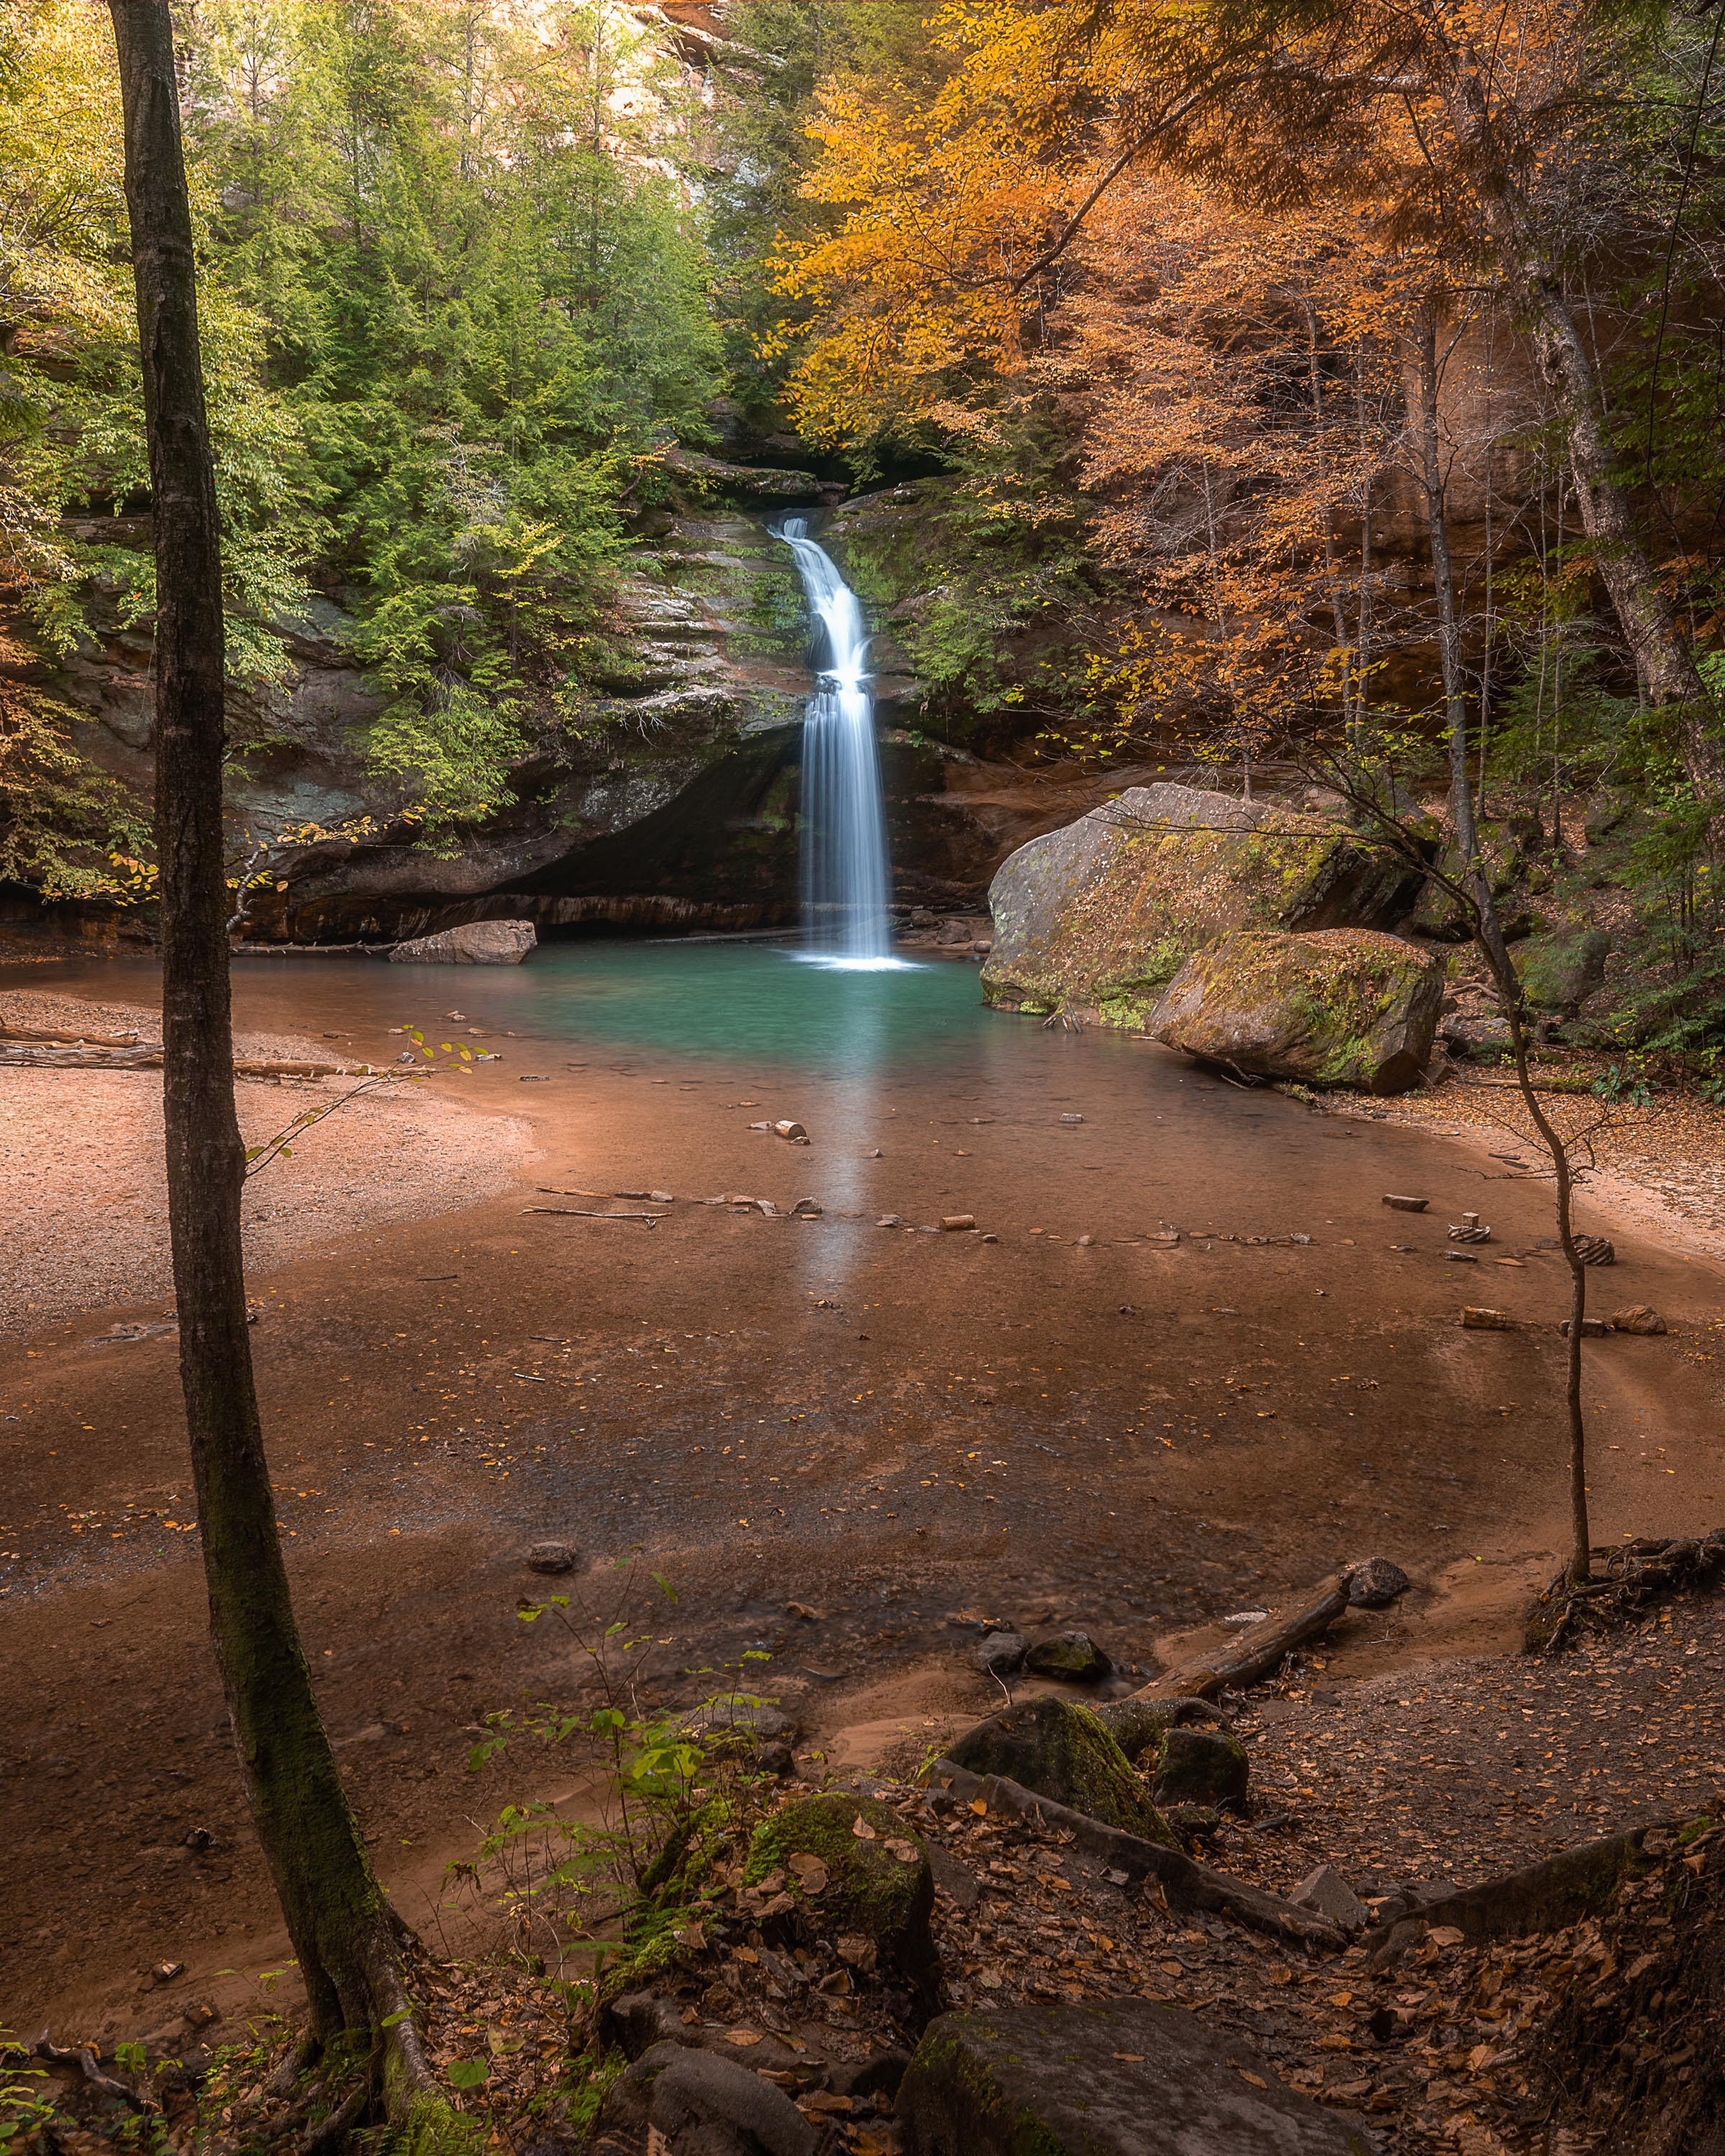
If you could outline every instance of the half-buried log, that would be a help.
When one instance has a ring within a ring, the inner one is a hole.
[[[1348,1938],[1332,1922],[1199,1863],[1179,1850],[1120,1830],[1030,1790],[1004,1776],[976,1775],[942,1757],[928,1771],[927,1779],[944,1785],[962,1799],[1070,1834],[1077,1850],[1138,1881],[1153,1877],[1173,1908],[1208,1911],[1302,1946],[1341,1948]]]

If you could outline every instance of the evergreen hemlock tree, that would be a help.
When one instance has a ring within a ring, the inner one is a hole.
[[[436,2093],[406,1998],[400,1927],[372,1873],[322,1725],[293,1613],[264,1453],[249,1343],[239,1216],[245,1160],[234,1101],[223,827],[223,624],[218,520],[200,356],[193,226],[181,146],[172,26],[167,0],[110,0],[121,69],[126,179],[142,366],[157,580],[155,742],[163,975],[164,1095],[170,1231],[180,1331],[182,1379],[214,1642],[250,1806],[307,1989],[311,2048],[347,2033],[360,2039],[368,2064],[342,2109],[351,2124],[378,2092],[393,2112],[437,2138],[465,2138],[468,2128]]]

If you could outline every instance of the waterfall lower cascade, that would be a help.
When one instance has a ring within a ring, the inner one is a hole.
[[[829,964],[877,970],[901,963],[892,957],[887,916],[888,864],[882,785],[866,664],[868,637],[860,603],[824,549],[809,535],[807,518],[791,516],[777,525],[776,533],[793,552],[807,601],[824,636],[816,686],[808,702],[803,737],[803,911],[810,956]]]

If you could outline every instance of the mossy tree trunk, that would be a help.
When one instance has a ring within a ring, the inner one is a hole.
[[[418,2036],[408,2020],[384,2026],[406,2007],[399,1926],[375,1878],[340,1780],[298,1634],[276,1522],[249,1352],[240,1222],[245,1160],[234,1096],[223,821],[224,642],[218,517],[200,360],[193,228],[182,153],[172,19],[166,0],[111,0],[124,109],[126,182],[136,294],[157,565],[156,835],[160,862],[167,1178],[183,1394],[214,1644],[251,1809],[307,1990],[314,2042],[354,2031],[398,2112],[435,2102]]]

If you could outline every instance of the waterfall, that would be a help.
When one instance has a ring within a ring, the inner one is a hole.
[[[802,879],[803,924],[811,956],[828,963],[871,969],[893,966],[887,917],[888,862],[881,780],[866,665],[868,637],[860,603],[824,549],[808,534],[807,518],[789,516],[777,525],[776,534],[791,548],[808,603],[823,634],[816,686],[808,702],[803,736]]]

